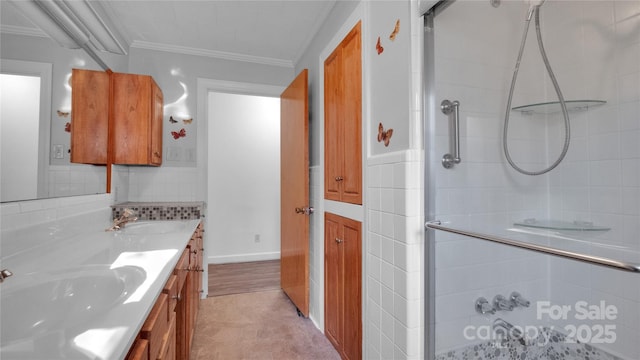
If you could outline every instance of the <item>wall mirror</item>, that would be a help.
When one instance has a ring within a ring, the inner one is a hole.
[[[0,63],[1,110],[0,119],[0,153],[2,166],[0,170],[0,201],[2,202],[104,193],[106,188],[106,171],[105,167],[69,163],[68,144],[64,129],[67,118],[56,119],[57,112],[66,113],[52,108],[52,63],[2,59]]]
[[[107,167],[69,163],[70,134],[67,130],[67,123],[71,121],[71,89],[69,83],[71,69],[75,67],[100,70],[104,63],[85,50],[64,48],[34,27],[34,23],[24,17],[20,11],[7,1],[1,1],[2,32],[0,68],[2,89],[2,101],[0,152],[1,160],[0,175],[1,179],[0,202],[105,193],[107,181]]]

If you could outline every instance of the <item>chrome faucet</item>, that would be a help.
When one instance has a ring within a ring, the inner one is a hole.
[[[525,336],[521,329],[504,320],[498,317],[493,323],[493,332],[496,337],[499,333],[503,335],[500,337],[504,340],[512,339],[518,341],[522,346],[527,346]]]
[[[0,283],[1,283],[7,278],[13,275],[13,274],[10,270],[6,269],[4,269],[0,271]]]
[[[484,297],[481,297],[476,300],[475,305],[476,312],[480,313],[481,314],[495,314],[496,310],[495,309]]]
[[[510,300],[514,307],[529,307],[530,305],[530,301],[526,299],[519,293],[515,291],[510,294]]]
[[[113,231],[121,229],[129,222],[133,222],[138,220],[137,214],[133,209],[125,208],[122,214],[118,218],[114,220],[112,226],[106,229],[105,231]]]
[[[512,311],[514,307],[515,306],[513,302],[505,298],[504,296],[500,295],[496,295],[493,300],[493,303],[494,309],[499,310],[503,310]]]

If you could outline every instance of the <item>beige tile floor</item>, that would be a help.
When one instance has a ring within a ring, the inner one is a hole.
[[[296,360],[300,359],[319,360],[340,359],[339,355],[323,334],[313,324],[311,320],[297,316],[296,308],[281,290],[212,297],[202,300],[195,331],[190,360],[211,360],[215,359],[234,360],[246,359],[267,360]]]

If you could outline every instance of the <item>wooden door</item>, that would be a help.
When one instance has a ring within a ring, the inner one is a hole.
[[[309,163],[308,140],[308,72],[305,68],[281,95],[281,287],[295,305],[301,314],[308,318],[309,310],[309,216],[309,194]]]

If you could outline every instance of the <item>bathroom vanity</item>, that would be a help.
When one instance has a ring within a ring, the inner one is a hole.
[[[110,223],[87,224],[72,219],[34,226],[27,231],[36,241],[23,236],[9,241],[3,240],[2,267],[12,270],[13,275],[2,282],[0,291],[1,339],[0,358],[5,359],[188,359],[201,294],[203,265],[202,224],[200,220],[144,221],[129,223],[122,230],[105,232]]]

